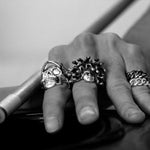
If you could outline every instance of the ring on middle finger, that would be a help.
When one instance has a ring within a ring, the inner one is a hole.
[[[105,75],[106,71],[103,66],[103,63],[98,60],[100,59],[91,59],[91,57],[85,57],[87,58],[83,59],[80,58],[72,62],[73,66],[69,71],[71,72],[71,76],[70,77],[69,82],[73,84],[73,83],[83,80],[87,82],[92,82],[97,84],[98,85],[103,85],[105,82]]]

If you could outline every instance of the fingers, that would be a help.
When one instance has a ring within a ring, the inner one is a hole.
[[[70,95],[70,90],[68,91],[66,87],[58,86],[56,86],[46,91],[44,95],[43,109],[45,126],[47,131],[51,133],[56,131],[60,129],[63,123],[63,116],[64,118],[63,112],[66,101]],[[86,59],[84,58],[91,56],[94,60],[95,56],[95,47],[93,36],[92,34],[83,34],[79,36],[70,44],[71,45],[57,47],[52,50],[49,55],[49,60],[52,60],[63,64],[66,68],[70,68],[71,64],[72,66],[72,61],[81,58]],[[75,102],[77,115],[78,119],[81,123],[86,124],[95,121],[98,116],[97,95],[97,88],[95,84],[90,83],[86,83],[82,81],[81,82],[75,83],[72,90]]]
[[[107,88],[108,94],[113,102],[116,109],[122,118],[126,120],[128,122],[133,123],[137,123],[143,121],[145,117],[144,113],[141,110],[138,106],[134,101],[133,96],[132,98],[132,93],[131,88],[125,77],[123,68],[121,66],[113,65],[111,66],[111,70],[109,70],[107,80]]]
[[[66,102],[70,95],[70,91],[71,90],[67,89],[66,85],[59,85],[61,86],[56,86],[52,88],[45,91],[43,105],[43,110],[45,126],[47,132],[51,133],[57,131],[61,128],[63,124],[64,112],[64,107]]]
[[[145,86],[131,87],[127,80],[126,76],[126,72],[129,72],[133,70],[141,70],[146,72],[146,66],[144,63],[145,61],[140,49],[136,48],[132,45],[126,43],[117,36],[113,34],[97,35],[87,33],[79,35],[71,44],[65,46],[61,46],[54,49],[50,54],[49,59],[63,64],[66,68],[70,68],[72,65],[72,61],[79,59],[79,58],[84,59],[87,57],[91,57],[92,59],[99,58],[101,62],[103,62],[107,71],[107,82],[106,80],[107,91],[109,96],[121,117],[127,121],[133,123],[137,123],[143,121],[145,117],[145,115],[143,111],[150,112],[150,94],[149,89]],[[99,112],[97,96],[98,89],[95,83],[86,82],[82,80],[75,83],[72,88],[72,92],[76,108],[77,117],[80,123],[84,124],[88,124],[94,122],[99,116]],[[62,126],[64,117],[63,112],[65,104],[70,95],[71,91],[64,85],[59,85],[47,90],[44,95],[43,107],[45,127],[48,132],[53,132],[59,130]]]
[[[114,34],[109,34],[105,35],[101,35],[97,36],[97,40],[102,42],[96,42],[98,43],[99,51],[99,56],[101,60],[105,64],[107,72],[107,91],[109,96],[121,117],[127,121],[127,122],[136,123],[143,121],[145,117],[145,115],[138,105],[137,105],[133,96],[132,90],[131,87],[127,81],[126,77],[127,65],[125,60],[126,60],[125,56],[127,55],[126,51],[129,51],[127,44],[117,36]],[[130,64],[131,67],[134,64]],[[130,59],[132,59],[131,56]],[[136,62],[133,63],[136,64]]]
[[[77,116],[78,119],[81,124],[88,124],[93,122],[99,117],[99,113],[97,101],[97,87],[95,83],[88,83],[82,80],[83,81],[81,81],[74,83],[72,91],[75,104],[76,108],[76,112]],[[97,58],[96,49],[95,38],[94,34],[86,33],[84,33],[75,38],[75,39],[71,44],[70,50],[67,51],[72,51],[73,56],[74,58],[73,60],[79,59],[80,58],[84,60],[86,57],[90,57],[93,59]]]
[[[142,70],[143,72],[147,72],[145,61],[145,59],[142,52],[140,48],[135,45],[129,44],[128,45],[128,50],[126,55],[124,55],[125,59],[126,67],[127,72],[129,72],[133,70]],[[150,89],[146,86],[135,86],[137,87],[133,87],[132,90],[133,95],[136,102],[140,107],[143,111],[149,114],[150,114]]]
[[[76,111],[79,122],[83,124],[88,124],[93,122],[99,117],[99,113],[97,101],[97,87],[95,83],[86,83],[85,81],[81,81],[77,83],[73,86],[73,96],[75,103],[76,107]]]

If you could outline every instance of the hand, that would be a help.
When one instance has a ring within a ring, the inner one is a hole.
[[[140,86],[132,87],[128,82],[126,77],[126,73],[135,70],[141,70],[147,73],[146,63],[145,65],[146,60],[139,46],[133,44],[127,43],[123,40],[117,35],[112,33],[105,33],[97,35],[90,33],[83,33],[78,36],[68,45],[57,46],[50,51],[49,56],[49,60],[55,61],[63,64],[66,68],[70,68],[72,65],[72,61],[80,58],[84,59],[90,56],[92,59],[99,58],[102,63],[103,61],[106,72],[106,85],[107,93],[115,107],[118,113],[122,118],[128,122],[133,123],[138,123],[143,121],[145,117],[145,113],[150,113],[150,89],[146,86]],[[68,100],[72,92],[73,97],[76,109],[77,118],[81,124],[88,124],[94,122],[99,116],[99,111],[98,102],[103,98],[99,99],[97,97],[97,93],[100,92],[95,83],[89,83],[82,80],[73,84],[72,90],[68,89],[66,85],[58,85],[46,90],[44,96],[43,107],[44,119],[45,125],[47,132],[54,132],[58,130],[62,127],[64,115],[63,114],[66,101]]]

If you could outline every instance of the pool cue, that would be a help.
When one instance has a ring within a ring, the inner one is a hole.
[[[2,100],[0,102],[0,123],[4,122],[8,115],[9,116],[11,114],[23,104],[27,101],[30,96],[40,87],[40,80],[41,74],[40,76],[40,71],[36,72],[24,82],[19,86],[18,86],[16,90],[10,94]]]
[[[96,34],[100,33],[103,29],[104,29],[111,23],[119,16],[130,6],[131,6],[132,3],[138,1],[136,0],[121,0],[113,7],[100,18],[99,18],[90,26],[84,31],[86,32],[90,32]]]
[[[24,104],[36,89],[40,87],[41,73],[42,72],[38,71],[31,76],[24,82],[12,93],[7,96],[2,100],[0,102],[0,123],[3,123],[9,115],[10,115],[16,110],[23,104]],[[122,0],[110,10],[101,18],[100,18],[84,31],[85,32],[91,32],[97,34],[99,33],[105,28],[118,16],[129,6],[131,5],[134,0]]]

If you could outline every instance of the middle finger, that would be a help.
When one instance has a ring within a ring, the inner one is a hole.
[[[98,118],[99,114],[98,106],[97,101],[97,87],[95,83],[92,83],[86,82],[83,80],[82,80],[75,83],[74,84],[72,88],[73,96],[76,108],[76,111],[77,117],[80,123],[85,124],[86,124],[90,123],[94,121]],[[73,60],[77,60],[80,58],[84,60],[87,58],[85,57],[91,57],[91,59],[93,59],[97,58],[96,50],[96,46],[95,42],[94,35],[90,33],[84,33],[75,38],[75,40],[70,44],[68,52],[72,52],[67,54],[73,56],[68,56],[68,58],[72,58],[68,61],[70,61],[70,65]]]

